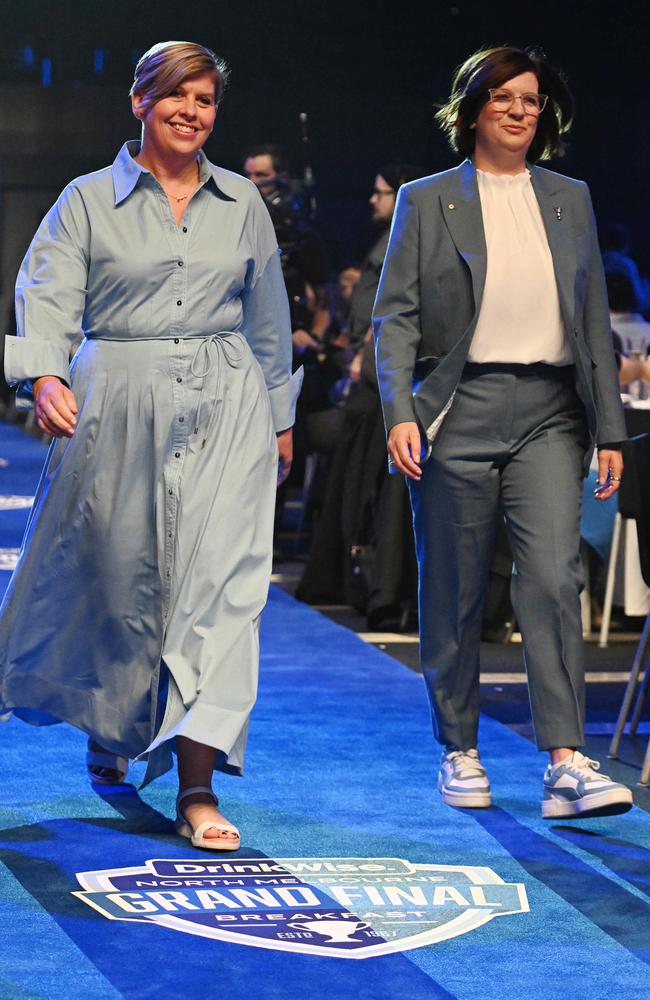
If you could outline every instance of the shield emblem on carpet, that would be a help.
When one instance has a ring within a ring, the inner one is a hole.
[[[526,913],[529,909],[525,887],[519,883],[508,883],[488,867],[415,864],[396,858],[233,858],[229,860],[218,858],[148,860],[144,866],[77,873],[82,889],[73,894],[111,920],[153,923],[198,936],[257,947],[340,958],[369,958],[434,944],[473,931],[494,918]]]

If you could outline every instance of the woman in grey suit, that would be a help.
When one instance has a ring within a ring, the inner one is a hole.
[[[597,772],[599,765],[579,752],[584,742],[584,673],[579,594],[581,583],[579,549],[582,479],[595,445],[598,449],[600,500],[618,491],[622,469],[620,445],[625,435],[593,209],[586,185],[534,165],[560,150],[561,136],[571,124],[572,99],[563,79],[539,53],[503,47],[477,51],[458,69],[450,99],[437,115],[455,150],[468,157],[461,166],[401,187],[374,313],[379,378],[391,467],[408,476],[419,561],[421,661],[432,709],[435,734],[443,749],[438,785],[445,803],[459,807],[489,807],[491,787],[478,753],[479,655],[482,609],[495,527],[504,514],[514,557],[513,602],[523,639],[531,706],[538,747],[551,753],[543,784],[542,814],[547,818],[627,811],[633,801],[629,790]]]

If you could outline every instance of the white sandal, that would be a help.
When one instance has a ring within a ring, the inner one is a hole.
[[[91,783],[103,785],[116,785],[124,783],[128,773],[128,758],[111,753],[89,736],[87,745],[86,764]],[[101,771],[114,771],[113,775],[102,774]]]
[[[175,823],[176,832],[181,836],[190,839],[193,846],[198,848],[221,851],[231,851],[238,850],[240,846],[240,835],[237,828],[228,823],[219,823],[208,820],[202,823],[194,830],[186,819],[180,807],[181,802],[186,798],[196,793],[206,793],[212,797],[216,806],[218,806],[218,799],[210,787],[198,786],[189,788],[179,792],[176,803],[177,813]],[[205,838],[204,834],[209,829],[213,829],[230,834],[231,840],[219,837]]]

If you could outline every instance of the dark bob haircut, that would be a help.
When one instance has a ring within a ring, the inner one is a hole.
[[[531,72],[537,77],[540,92],[548,95],[549,99],[539,119],[536,133],[527,154],[527,160],[532,163],[563,153],[562,135],[571,127],[573,115],[573,100],[563,74],[549,65],[543,52],[535,49],[522,49],[505,46],[478,50],[457,69],[449,99],[436,113],[436,120],[446,134],[453,149],[463,156],[472,156],[475,143],[475,134],[472,126],[489,98],[489,89],[503,86],[507,81],[524,73]]]

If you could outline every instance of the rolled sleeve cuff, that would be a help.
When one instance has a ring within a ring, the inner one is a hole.
[[[287,382],[268,390],[274,426],[276,433],[286,430],[294,425],[296,404],[302,385],[304,372],[301,366],[290,378]]]
[[[67,347],[63,348],[58,344],[42,340],[28,340],[22,337],[6,336],[5,341],[4,368],[6,381],[10,387],[47,375],[59,377],[67,384],[70,379]]]

